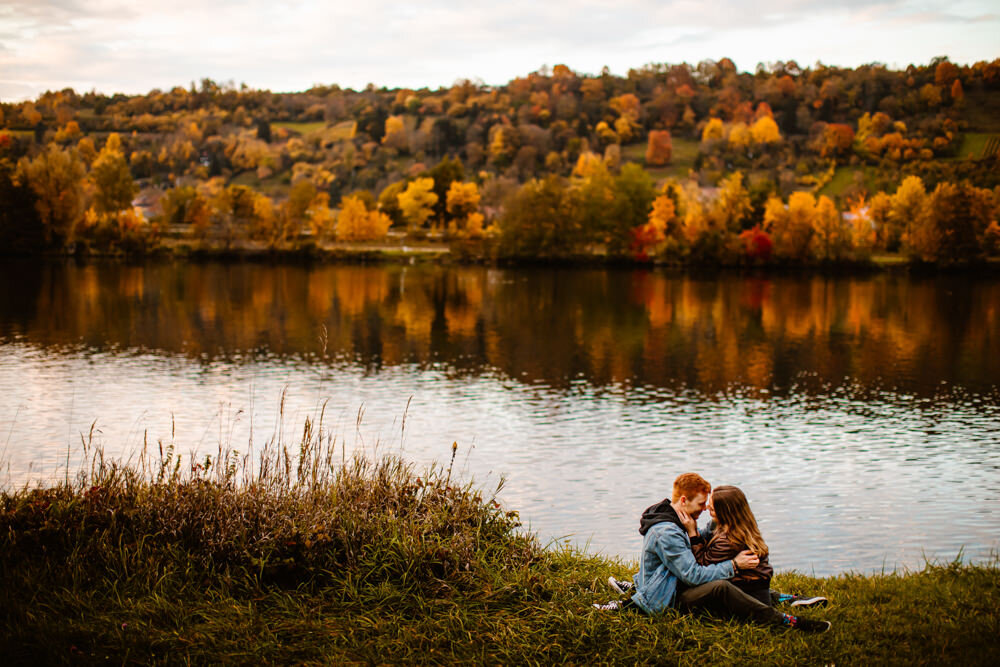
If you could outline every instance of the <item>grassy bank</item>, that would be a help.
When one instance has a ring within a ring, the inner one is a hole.
[[[270,451],[258,465],[227,456],[182,464],[169,451],[127,467],[95,459],[86,472],[53,488],[8,490],[0,498],[0,647],[5,664],[120,662],[124,663],[487,663],[832,664],[995,664],[1000,658],[1000,571],[997,565],[929,565],[919,572],[874,576],[848,575],[819,579],[789,573],[778,576],[779,589],[827,595],[834,603],[820,615],[834,622],[834,631],[816,636],[671,613],[655,618],[593,611],[591,602],[608,600],[607,575],[628,575],[632,565],[567,551],[546,549],[520,530],[517,514],[504,508],[493,494],[453,480],[449,468],[418,471],[396,458],[350,459],[308,437],[300,452]]]

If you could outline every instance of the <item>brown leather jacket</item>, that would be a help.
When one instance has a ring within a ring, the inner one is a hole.
[[[742,551],[746,550],[747,546],[741,543],[732,543],[726,533],[715,532],[711,537],[706,540],[692,541],[692,548],[697,562],[701,565],[708,565],[722,562],[733,559]],[[737,584],[744,582],[750,585],[762,587],[770,582],[774,569],[769,565],[767,556],[765,554],[756,568],[740,570],[730,581]]]

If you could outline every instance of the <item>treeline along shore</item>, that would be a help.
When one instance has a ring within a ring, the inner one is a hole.
[[[437,90],[319,87],[296,93],[278,93],[209,81],[136,95],[52,90],[30,101],[0,103],[0,251],[7,254],[294,253],[358,259],[414,255],[480,261],[577,259],[687,265],[982,265],[1000,254],[1000,60],[960,66],[943,57],[898,71],[877,63],[852,69],[786,62],[760,64],[754,72],[739,72],[730,59],[677,64],[655,63],[632,69],[625,75],[577,73],[564,64],[542,69],[499,86],[464,80]]]
[[[1000,656],[1000,580],[997,562],[930,564],[912,572],[848,573],[822,579],[791,572],[779,573],[774,584],[782,589],[827,596],[832,602],[823,615],[833,621],[833,632],[815,636],[670,611],[657,617],[596,611],[590,604],[608,599],[607,576],[627,577],[636,565],[560,548],[547,548],[521,529],[518,514],[501,504],[496,493],[454,479],[450,466],[418,471],[398,458],[348,457],[307,425],[298,453],[266,447],[256,464],[234,454],[180,461],[171,445],[125,466],[94,452],[84,472],[53,485],[4,490],[0,495],[0,646],[5,664],[176,663],[418,663],[803,664],[996,664]]]

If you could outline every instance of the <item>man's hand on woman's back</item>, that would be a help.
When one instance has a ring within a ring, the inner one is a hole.
[[[759,563],[759,557],[751,551],[747,550],[740,552],[733,560],[738,570],[751,569],[757,567]]]

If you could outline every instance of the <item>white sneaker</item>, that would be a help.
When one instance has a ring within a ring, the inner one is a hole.
[[[622,595],[626,595],[633,590],[634,584],[629,581],[618,580],[612,576],[608,578],[608,584],[617,592]]]
[[[592,606],[596,609],[604,611],[618,611],[621,607],[621,603],[618,601],[612,601],[604,604],[594,603]]]
[[[792,601],[790,605],[792,607],[802,607],[825,606],[828,604],[828,599],[821,596],[816,596],[814,597],[808,597],[798,598]]]

